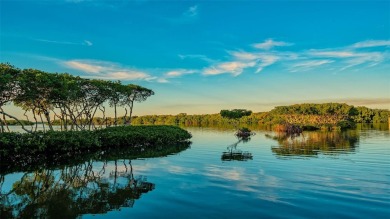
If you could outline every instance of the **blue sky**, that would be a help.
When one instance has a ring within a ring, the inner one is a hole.
[[[278,105],[309,102],[344,102],[355,105],[363,105],[374,108],[390,108],[390,1],[172,1],[143,1],[63,0],[41,1],[31,0],[17,1],[0,0],[0,62],[8,62],[19,68],[34,68],[50,72],[65,72],[89,78],[98,78],[138,84],[153,89],[156,94],[145,102],[135,106],[135,114],[175,114],[183,112],[192,114],[215,113],[222,109],[245,108],[255,111],[267,111]]]

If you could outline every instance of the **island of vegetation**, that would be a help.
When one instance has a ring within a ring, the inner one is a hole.
[[[389,110],[379,109],[372,109],[362,106],[357,107],[343,103],[323,103],[321,104],[309,103],[303,104],[296,104],[288,106],[279,106],[268,112],[261,112],[253,113],[237,118],[229,118],[222,115],[223,112],[217,114],[189,115],[183,113],[176,115],[153,115],[141,116],[132,118],[133,124],[153,125],[168,124],[176,124],[186,126],[227,126],[236,127],[240,125],[245,126],[260,126],[271,129],[285,129],[290,125],[305,130],[336,130],[354,128],[357,123],[387,123],[390,115]]]
[[[239,124],[238,120],[243,117],[246,116],[248,116],[252,114],[252,111],[243,109],[236,109],[232,110],[221,110],[220,115],[224,118],[231,119],[235,120],[235,125],[237,125]],[[252,135],[254,134],[251,130],[246,127],[242,127],[238,129],[238,131],[234,134],[239,138],[248,138]]]
[[[7,64],[0,64],[0,159],[2,163],[10,162],[16,165],[26,165],[44,160],[62,159],[80,154],[91,153],[100,150],[105,150],[121,148],[139,148],[150,147],[158,145],[164,146],[183,143],[187,143],[191,136],[189,132],[176,126],[130,126],[134,103],[144,101],[155,93],[151,90],[134,84],[123,85],[118,81],[114,82],[105,80],[87,79],[73,76],[69,74],[49,73],[33,69],[19,69]],[[25,111],[26,120],[22,121],[17,118],[10,112],[5,112],[3,106],[12,103]],[[10,132],[8,125],[18,123],[26,133],[20,133]],[[113,108],[115,116],[112,123],[105,115],[107,105]],[[121,119],[120,126],[117,111],[117,107],[123,107],[125,112]],[[94,119],[97,111],[103,115],[101,122],[98,126]],[[53,130],[54,121],[59,123],[61,132]],[[38,131],[38,125],[43,126],[43,131]],[[27,116],[32,115],[32,119]]]

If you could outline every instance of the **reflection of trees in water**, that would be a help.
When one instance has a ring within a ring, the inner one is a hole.
[[[388,131],[390,128],[390,123],[360,123],[358,124],[357,125],[357,129],[364,130],[372,130],[384,131]]]
[[[41,154],[30,160],[17,160],[13,162],[12,160],[1,160],[0,165],[0,175],[15,172],[30,172],[39,169],[59,169],[66,165],[70,166],[79,164],[89,160],[104,160],[131,159],[155,157],[166,156],[172,154],[178,153],[189,148],[192,142],[182,142],[172,145],[164,145],[166,146],[156,145],[142,146],[127,148],[120,148],[122,147],[80,153],[74,154],[70,153],[58,154],[51,154],[48,156]]]
[[[213,130],[222,131],[229,131],[236,130],[237,128],[237,124],[229,124],[231,123],[225,124],[220,124],[216,123],[218,124],[197,125],[180,125],[180,127],[185,128],[192,128],[190,127],[197,128],[209,128]],[[268,125],[252,124],[241,124],[244,125],[251,130],[267,130],[271,131],[272,130],[272,126]],[[238,125],[240,125],[239,123]]]
[[[110,171],[107,170],[107,162],[104,162],[102,167],[97,171],[95,163],[89,162],[70,167],[66,167],[59,171],[48,170],[38,171],[24,175],[21,179],[13,184],[12,190],[5,194],[1,194],[1,212],[2,218],[12,217],[25,218],[52,218],[61,216],[65,218],[74,218],[81,214],[100,214],[123,207],[132,207],[135,200],[140,198],[143,193],[146,193],[154,189],[155,185],[146,181],[146,177],[142,176],[135,178],[133,174],[133,169],[130,160],[122,160],[121,162],[115,161],[114,170]]]
[[[390,123],[373,123],[369,124],[359,124],[357,125],[357,129],[361,131],[360,134],[360,139],[364,139],[377,138],[389,137],[390,135],[389,129],[390,127]],[[374,130],[376,131],[371,131]]]
[[[20,180],[14,183],[12,190],[4,194],[0,194],[0,214],[1,218],[48,218],[56,217],[63,218],[74,218],[82,214],[101,214],[124,207],[132,207],[136,199],[139,199],[143,193],[146,193],[154,189],[155,184],[148,182],[145,176],[134,177],[131,160],[138,158],[160,157],[178,153],[187,149],[190,147],[190,142],[185,142],[180,144],[164,146],[146,147],[138,147],[130,150],[118,148],[80,156],[67,160],[62,159],[55,162],[50,161],[32,165],[26,169],[26,167],[16,167],[9,163],[2,163],[0,174],[0,192],[2,189],[6,174],[12,172],[21,172],[34,169],[34,171],[23,175]]]
[[[223,152],[222,157],[221,155],[221,160],[226,161],[233,161],[231,160],[243,161],[252,160],[253,157],[251,152],[246,151],[242,151],[238,149],[237,150],[237,145],[241,143],[241,142],[245,143],[249,142],[251,138],[249,137],[244,137],[246,138],[239,137],[237,142],[227,147],[227,151]]]
[[[299,135],[292,135],[280,134],[275,136],[267,135],[266,136],[277,141],[279,146],[273,146],[271,151],[275,154],[279,156],[316,156],[320,153],[327,155],[336,155],[338,154],[354,152],[357,144],[359,140],[359,136],[357,130],[349,130],[351,131],[339,132],[305,132]]]

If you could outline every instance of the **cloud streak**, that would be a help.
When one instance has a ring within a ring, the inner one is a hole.
[[[93,44],[92,42],[88,40],[84,40],[83,42],[78,42],[62,41],[51,40],[43,39],[33,39],[33,40],[46,43],[60,44],[69,45],[75,45],[88,46],[92,46]]]
[[[332,58],[343,66],[339,70],[344,70],[351,67],[359,65],[366,64],[370,67],[374,66],[382,62],[385,58],[385,54],[381,52],[375,51],[377,52],[363,52],[355,50],[347,49],[335,49],[331,50],[327,50],[323,51],[313,50],[308,53],[310,57],[311,56],[319,58]]]
[[[389,47],[390,45],[390,40],[366,40],[368,41],[364,41],[356,43],[351,46],[354,48],[361,48],[378,47],[384,46]]]
[[[250,67],[254,67],[256,64],[257,63],[253,61],[249,62],[237,61],[233,61],[231,62],[223,62],[218,64],[214,66],[209,67],[204,69],[203,72],[204,75],[211,75],[228,74],[232,74],[233,76],[237,76],[241,74],[244,70],[246,68]]]
[[[68,61],[63,61],[62,63],[65,67],[80,71],[88,74],[88,77],[92,78],[114,80],[152,80],[157,79],[145,72],[121,66],[116,63],[94,60],[70,60]]]
[[[199,6],[195,5],[190,7],[189,8],[185,13],[184,11],[184,16],[190,17],[194,17],[198,15],[198,7]]]
[[[164,20],[172,24],[179,25],[188,24],[193,22],[197,20],[199,16],[199,9],[198,5],[193,5],[183,12],[182,13],[175,16],[163,17],[159,17],[158,16],[159,20]]]
[[[299,51],[286,51],[270,50],[275,47],[290,46],[294,44],[281,41],[276,41],[268,39],[263,42],[251,45],[256,50],[248,51],[239,50],[237,51],[228,51],[229,56],[227,61],[214,62],[211,66],[203,68],[202,75],[211,75],[230,74],[233,76],[237,76],[241,74],[247,69],[253,68],[254,73],[262,72],[266,68],[279,62],[291,72],[306,71],[322,67],[326,65],[334,65],[333,67],[341,71],[355,66],[372,67],[379,64],[389,58],[386,54],[386,51],[373,51],[373,49],[390,45],[390,41],[384,40],[377,40],[363,41],[341,48],[315,49],[311,49]],[[373,48],[369,51],[362,51],[361,48]]]
[[[275,63],[280,59],[281,59],[281,54],[277,55],[274,53],[264,53],[252,52],[254,53],[240,51],[240,52],[235,51],[230,53],[234,58],[235,59],[242,61],[255,61],[256,63],[255,65],[257,69],[256,69],[255,73],[259,73],[261,71],[266,67],[271,65]]]
[[[190,54],[182,55],[184,54],[179,54],[178,57],[183,60],[186,59],[199,59],[208,63],[213,63],[217,61],[214,60],[209,58],[205,55],[195,54]]]
[[[179,77],[186,74],[192,74],[196,72],[195,70],[179,69],[177,70],[173,70],[166,73],[165,74],[166,77],[171,78]]]
[[[327,59],[326,59],[324,60],[312,60],[299,62],[295,64],[292,65],[290,71],[293,72],[303,71],[307,71],[320,66],[332,63],[335,61]]]
[[[292,44],[287,42],[279,41],[275,41],[272,39],[268,39],[261,43],[259,43],[253,44],[253,47],[259,49],[265,50],[269,50],[273,48],[274,47],[290,46],[294,44]]]
[[[89,77],[116,80],[143,80],[161,83],[169,83],[174,79],[183,77],[192,74],[199,74],[205,76],[228,75],[236,77],[246,72],[258,73],[278,64],[279,70],[286,70],[290,72],[303,72],[316,69],[321,69],[327,71],[340,71],[357,66],[362,67],[373,67],[389,59],[387,52],[382,48],[388,46],[389,41],[385,40],[375,40],[363,41],[347,46],[339,48],[315,49],[299,50],[301,51],[285,50],[281,51],[271,48],[294,45],[290,43],[268,39],[262,43],[256,44],[246,51],[241,49],[233,51],[226,51],[227,55],[224,60],[215,60],[207,57],[206,55],[196,54],[185,55],[179,54],[177,58],[184,59],[199,59],[205,61],[204,66],[202,67],[190,69],[183,68],[179,69],[154,69],[158,74],[153,76],[146,71],[133,68],[125,67],[117,63],[107,62],[96,60],[72,60],[62,61],[62,64],[68,68],[74,69],[88,74]],[[85,40],[83,43],[90,46],[93,44],[89,41]],[[362,48],[370,48],[369,50]]]

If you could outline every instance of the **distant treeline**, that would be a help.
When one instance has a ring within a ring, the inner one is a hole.
[[[176,115],[152,115],[133,117],[132,124],[144,124],[149,125],[170,124],[174,124],[190,126],[225,125],[236,123],[250,125],[265,125],[265,126],[285,123],[289,123],[304,126],[311,126],[315,127],[328,126],[337,126],[342,122],[365,123],[383,123],[388,122],[389,115],[390,115],[388,110],[372,109],[365,107],[355,107],[350,105],[337,103],[325,103],[323,104],[297,104],[289,106],[279,106],[268,112],[260,112],[249,115],[236,120],[228,119],[223,117],[219,114],[189,115],[183,113]]]
[[[5,120],[7,121],[0,120],[0,125],[6,126],[5,125],[11,126],[23,124],[24,125],[33,125],[36,123],[30,122],[32,121],[22,120],[17,121],[15,120]]]
[[[356,123],[387,123],[390,115],[389,110],[376,109],[372,109],[365,107],[355,107],[350,105],[337,103],[325,103],[323,104],[297,104],[289,106],[279,106],[268,112],[263,112],[253,113],[248,116],[245,116],[239,119],[229,119],[217,114],[187,115],[186,113],[182,113],[175,115],[155,115],[133,116],[131,120],[133,125],[173,125],[196,126],[224,126],[224,127],[236,124],[255,125],[259,125],[270,126],[286,122],[294,124],[318,126],[325,125],[335,125],[342,121],[348,121]],[[102,118],[100,117],[94,117],[93,122],[95,126],[113,126],[115,123],[115,118],[109,117]],[[128,121],[129,117],[117,117],[117,125],[124,125],[123,121]],[[52,125],[60,125],[60,120],[55,120]]]

